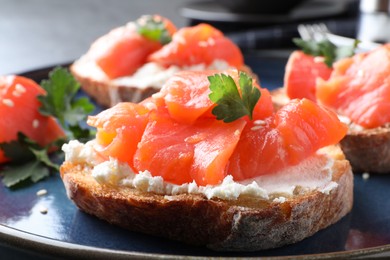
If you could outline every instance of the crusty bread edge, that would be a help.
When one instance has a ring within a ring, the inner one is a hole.
[[[356,130],[350,130],[345,137],[341,140],[340,145],[351,164],[354,172],[380,174],[390,174],[390,126],[385,126],[372,129]]]
[[[134,103],[139,102],[155,93],[159,91],[159,88],[155,87],[138,88],[134,86],[115,85],[106,78],[95,78],[86,76],[79,71],[79,66],[83,66],[83,62],[76,62],[69,66],[70,71],[75,78],[80,84],[83,91],[94,100],[98,104],[104,107],[111,107],[118,103],[123,101],[134,102]]]
[[[166,196],[149,193],[143,193],[131,188],[123,188],[111,187],[98,184],[91,176],[88,168],[66,162],[61,167],[61,174],[68,196],[82,210],[97,217],[130,230],[167,238],[195,245],[204,245],[215,250],[228,251],[252,251],[273,248],[299,241],[336,222],[351,210],[353,201],[353,177],[349,162],[345,160],[340,148],[333,148],[332,156],[336,159],[333,168],[333,180],[339,184],[328,194],[318,191],[314,191],[288,198],[282,203],[273,201],[240,199],[233,201],[228,201],[217,199],[210,199],[198,194],[184,194],[172,196]]]

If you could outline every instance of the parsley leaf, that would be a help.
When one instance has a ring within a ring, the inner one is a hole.
[[[261,95],[260,90],[253,85],[252,78],[243,72],[240,72],[239,79],[239,83],[240,91],[239,91],[235,82],[232,77],[224,74],[216,74],[208,77],[210,84],[209,88],[212,91],[209,96],[210,100],[218,105],[213,108],[212,112],[218,120],[222,120],[226,123],[232,122],[244,116],[248,115],[251,120],[252,118],[253,110]]]
[[[136,21],[137,30],[139,34],[151,40],[160,42],[160,43],[164,45],[168,43],[172,40],[171,36],[164,23],[162,19],[155,16],[149,15],[145,15]]]
[[[23,181],[29,179],[35,182],[49,175],[50,169],[59,170],[59,166],[51,161],[48,156],[48,150],[54,146],[42,147],[19,131],[17,140],[6,143],[0,143],[0,147],[8,158],[12,158],[12,163],[6,166],[4,170],[2,170],[3,179],[2,181],[5,186],[10,187]]]
[[[46,90],[47,94],[45,95],[38,96],[38,99],[41,103],[40,113],[47,116],[52,116],[57,118],[63,128],[67,133],[69,139],[76,139],[88,137],[89,130],[84,130],[79,126],[79,122],[83,121],[89,113],[93,111],[95,107],[87,98],[76,98],[76,94],[80,88],[79,84],[69,72],[66,68],[57,67],[49,73],[49,79],[41,81],[41,86]],[[78,134],[82,133],[82,135]]]
[[[23,181],[30,179],[34,183],[48,176],[49,176],[50,172],[48,168],[44,166],[38,161],[29,161],[23,164],[8,166],[2,171],[3,178],[2,183],[7,187],[11,187]]]
[[[327,66],[331,68],[334,62],[343,58],[352,56],[355,52],[355,50],[360,41],[356,40],[352,46],[337,46],[327,39],[321,41],[309,40],[304,40],[300,38],[294,38],[293,41],[297,46],[301,48],[304,53],[309,55],[316,56],[322,56],[325,58],[324,62]]]
[[[96,131],[80,127],[80,122],[84,122],[88,114],[92,112],[95,108],[88,98],[77,98],[77,94],[80,88],[80,86],[67,69],[61,67],[57,67],[49,73],[49,79],[41,81],[41,87],[46,90],[46,94],[37,97],[41,104],[39,111],[43,116],[52,116],[56,118],[66,133],[66,138],[56,140],[44,147],[29,138],[24,134],[19,132],[15,141],[0,143],[0,148],[4,153],[6,157],[11,159],[10,163],[6,165],[0,170],[3,177],[2,181],[8,188],[26,180],[30,180],[36,182],[49,175],[51,170],[58,171],[60,166],[50,159],[59,154],[64,155],[59,151],[49,156],[49,152],[59,148],[67,141],[71,139],[78,139],[82,141],[90,140],[94,135]],[[60,158],[57,157],[56,161]]]

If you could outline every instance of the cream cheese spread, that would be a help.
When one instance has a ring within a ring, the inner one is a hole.
[[[215,60],[210,65],[200,64],[189,66],[185,66],[181,67],[172,65],[167,68],[158,64],[159,63],[151,62],[145,64],[137,70],[134,74],[130,76],[126,76],[122,77],[112,80],[112,84],[120,86],[135,86],[142,89],[144,88],[151,87],[161,88],[166,81],[177,72],[185,70],[195,71],[214,70],[223,70],[231,68],[227,62],[223,60]]]
[[[338,117],[340,121],[348,126],[350,131],[361,131],[365,129],[363,126],[353,123],[350,118],[346,117],[347,116],[338,115]]]
[[[127,163],[122,163],[114,158],[104,161],[94,149],[94,140],[83,144],[76,140],[72,140],[68,144],[64,144],[62,149],[65,153],[65,161],[83,165],[91,169],[93,178],[99,183],[109,185],[131,187],[142,191],[171,196],[185,193],[194,194],[203,194],[208,198],[218,198],[226,200],[234,200],[240,197],[252,197],[264,199],[268,199],[272,198],[276,202],[284,202],[286,197],[292,196],[297,188],[306,191],[317,190],[326,194],[338,186],[337,182],[332,181],[332,168],[334,160],[330,158],[320,151],[297,165],[289,167],[278,172],[268,175],[264,175],[251,179],[236,183],[231,175],[227,175],[221,184],[213,186],[209,185],[205,186],[198,186],[195,182],[177,185],[171,183],[165,182],[161,176],[152,176],[149,171],[143,171],[138,173],[134,173]]]
[[[82,64],[77,67],[78,73],[86,77],[91,77],[97,80],[108,81],[114,86],[124,86],[135,87],[142,89],[149,87],[161,88],[168,79],[177,72],[185,70],[197,71],[210,70],[224,70],[232,68],[225,60],[215,60],[210,65],[200,64],[189,66],[185,66],[181,67],[172,65],[167,68],[157,63],[153,62],[146,63],[136,71],[133,75],[120,77],[112,80],[109,80],[105,74],[95,62],[89,57],[86,55],[81,57],[77,64]]]

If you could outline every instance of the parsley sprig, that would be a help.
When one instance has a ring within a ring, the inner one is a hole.
[[[261,93],[259,89],[253,85],[252,78],[243,72],[240,72],[239,77],[239,84],[240,92],[232,77],[230,75],[220,74],[216,74],[208,77],[210,84],[209,89],[210,87],[211,92],[209,96],[210,100],[217,104],[213,109],[212,112],[218,120],[222,120],[226,123],[232,122],[244,116],[248,116],[252,119],[253,110],[261,95]]]
[[[49,73],[49,79],[41,82],[42,88],[46,90],[46,95],[37,96],[42,105],[39,110],[42,115],[51,116],[57,118],[62,127],[67,133],[68,139],[89,139],[91,135],[90,129],[82,129],[79,123],[85,119],[87,115],[91,113],[96,107],[91,103],[87,97],[76,98],[76,96],[80,86],[73,76],[65,68],[57,67]]]
[[[297,46],[301,48],[304,53],[309,55],[316,56],[324,56],[324,62],[330,69],[334,62],[343,58],[349,57],[354,55],[356,49],[359,43],[359,40],[355,40],[353,45],[349,46],[337,46],[327,39],[319,41],[311,40],[304,40],[300,38],[294,38],[293,41]]]
[[[155,16],[149,15],[145,15],[136,21],[137,30],[139,34],[151,40],[160,42],[160,43],[164,45],[168,43],[172,40],[171,36],[164,23],[163,20]]]
[[[58,149],[67,141],[75,138],[83,140],[89,140],[95,133],[89,129],[82,128],[79,123],[85,120],[88,114],[92,112],[95,108],[88,98],[78,98],[77,95],[80,86],[67,69],[61,67],[57,67],[49,73],[49,79],[41,81],[41,87],[46,90],[46,95],[38,96],[39,100],[42,104],[39,111],[42,115],[55,117],[63,128],[66,134],[66,138],[61,138],[43,147],[19,131],[17,140],[9,142],[0,143],[0,149],[2,149],[7,157],[11,159],[11,163],[6,165],[1,169],[2,181],[5,186],[12,187],[25,181],[30,180],[36,182],[48,176],[52,170],[59,171],[59,164],[55,163],[52,158],[57,156],[58,161],[63,160],[63,154]],[[49,157],[49,153],[53,151],[53,149],[57,149],[57,154]]]
[[[46,147],[42,147],[34,141],[23,134],[19,132],[17,140],[6,143],[1,143],[0,147],[5,153],[7,157],[12,158],[12,162],[4,168],[2,172],[3,176],[3,180],[2,181],[5,186],[10,187],[15,185],[25,180],[29,179],[33,182],[36,182],[50,175],[50,169],[59,170],[59,166],[51,161],[48,155],[48,150],[53,147],[54,143]],[[61,143],[62,139],[57,141]]]

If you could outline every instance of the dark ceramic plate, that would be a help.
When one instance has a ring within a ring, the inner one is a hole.
[[[374,256],[390,256],[390,176],[376,176],[372,175],[365,181],[360,174],[355,174],[354,205],[352,212],[335,224],[298,243],[272,250],[244,253],[229,253],[215,252],[202,247],[194,247],[163,239],[124,230],[79,211],[68,199],[60,177],[56,174],[39,183],[20,189],[12,190],[0,185],[0,256],[8,255],[12,259],[31,257],[44,259],[55,258],[68,258],[121,259],[130,257],[139,258],[173,258],[214,257],[250,257],[271,256],[303,259],[308,258],[341,258],[367,255]],[[286,59],[263,56],[251,55],[245,60],[260,77],[263,86],[270,88],[281,86]],[[22,74],[37,81],[46,78],[51,68],[46,68]],[[49,192],[44,196],[37,197],[36,192],[41,189],[45,189]],[[43,207],[48,209],[47,214],[42,214],[39,210]]]

